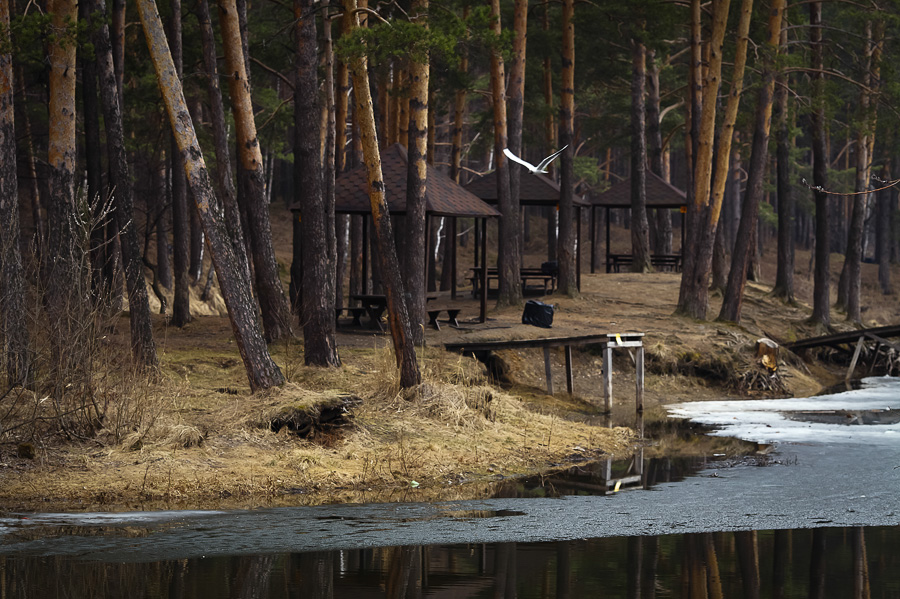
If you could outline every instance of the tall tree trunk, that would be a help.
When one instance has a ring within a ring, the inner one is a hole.
[[[794,245],[795,219],[795,201],[791,184],[790,159],[791,139],[788,106],[788,78],[783,72],[779,72],[776,78],[776,86],[774,94],[774,106],[776,121],[775,135],[776,139],[776,170],[778,217],[777,266],[775,283],[772,294],[788,303],[794,304],[794,275],[795,253]],[[780,41],[780,52],[787,52],[787,30],[784,19]]]
[[[385,186],[382,173],[380,154],[377,144],[374,113],[368,79],[366,57],[354,58],[349,65],[353,82],[357,116],[367,173],[368,191],[375,228],[375,239],[378,249],[378,258],[384,283],[391,333],[400,374],[400,385],[405,389],[420,383],[420,376],[414,347],[411,341],[410,322],[403,291],[403,286],[395,250],[388,206],[385,197]],[[345,34],[352,35],[354,29],[358,27],[357,5],[356,0],[343,0],[344,14],[351,16],[347,21]]]
[[[659,81],[660,65],[656,58],[655,51],[649,51],[648,56],[649,64],[647,68],[647,96],[646,105],[648,164],[650,171],[667,181],[664,171],[664,157],[662,143],[660,105],[660,85]],[[672,221],[670,208],[655,209],[656,231],[656,239],[653,245],[657,253],[666,254],[672,254]]]
[[[256,310],[251,298],[250,285],[236,258],[221,214],[217,209],[212,187],[183,94],[165,39],[160,18],[154,0],[138,0],[136,3],[160,89],[172,128],[176,136],[186,175],[200,216],[238,347],[247,372],[251,390],[256,391],[283,384],[284,379],[280,370],[271,358],[256,321]]]
[[[428,106],[429,68],[427,53],[424,57],[413,56],[409,66],[409,113],[407,137],[408,155],[408,171],[405,224],[406,228],[405,269],[406,291],[413,343],[420,345],[424,343],[426,279],[426,266],[430,247],[426,238],[426,169]],[[427,29],[428,0],[413,0],[410,16],[411,22]]]
[[[507,111],[505,97],[505,74],[504,61],[499,49],[495,47],[491,51],[490,64],[493,116],[495,173],[497,185],[498,204],[501,215],[499,227],[498,286],[498,306],[518,305],[522,300],[522,288],[520,276],[522,249],[520,245],[520,216],[517,198],[513,198],[510,191],[509,164],[503,150],[508,145],[507,128]],[[491,0],[492,33],[499,41],[502,31],[500,16],[500,0]]]
[[[730,0],[722,0],[715,7],[710,45],[710,58],[706,81],[704,85],[701,129],[694,182],[695,190],[694,202],[706,215],[698,234],[699,238],[691,273],[683,272],[681,292],[679,299],[679,311],[694,318],[705,319],[708,306],[708,288],[714,245],[725,188],[729,175],[728,163],[730,158],[734,127],[743,87],[743,80],[753,0],[743,0],[737,34],[732,84],[717,142],[715,168],[712,169],[712,144],[714,133],[710,130],[716,127],[715,119],[718,82],[721,72],[722,48]]]
[[[713,246],[718,213],[710,203],[713,175],[713,142],[715,137],[716,111],[721,75],[723,41],[725,37],[730,0],[720,0],[714,7],[708,64],[700,93],[700,105],[692,104],[692,122],[699,120],[696,136],[692,135],[692,142],[695,146],[693,174],[693,201],[688,204],[689,233],[688,237],[691,241],[685,251],[677,312],[698,319],[705,319],[708,306],[708,288]],[[699,4],[694,0],[692,4],[692,64],[696,72],[700,70],[699,43]],[[730,145],[732,126],[724,129],[719,137]],[[731,150],[720,147],[718,151],[728,156]],[[700,85],[700,79],[694,74],[696,85]],[[746,45],[746,35],[742,41]]]
[[[27,325],[25,278],[20,247],[19,209],[16,167],[16,149],[12,61],[10,32],[10,19],[9,0],[0,0],[0,39],[5,40],[0,50],[0,155],[5,157],[0,163],[0,222],[5,223],[0,229],[0,340],[3,344],[1,349],[6,358],[6,388],[27,384],[31,378],[31,359],[29,349],[30,340]]]
[[[42,205],[38,180],[33,139],[30,120],[27,109],[22,108],[20,112],[23,130],[21,135],[24,139],[26,158],[26,180],[30,181],[29,198],[30,202],[36,252],[36,257],[39,261],[43,259],[46,237],[46,227],[42,211]],[[25,89],[22,65],[16,65],[15,78],[19,81],[20,91],[20,96],[27,101],[25,94]]]
[[[508,101],[508,139],[509,149],[517,156],[523,156],[523,147],[522,136],[523,130],[527,32],[528,0],[514,0],[512,58],[509,69],[509,83],[507,87]],[[520,197],[521,168],[509,168],[510,184],[510,196],[514,205],[521,206]],[[517,242],[520,248],[524,248],[524,233],[520,227],[517,233],[519,237]]]
[[[878,278],[881,291],[883,295],[892,295],[890,260],[891,226],[891,204],[893,192],[893,188],[883,188],[878,191],[876,197],[877,206],[876,229],[876,254],[878,266]],[[891,159],[887,156],[882,172],[882,179],[888,181],[892,179]]]
[[[75,45],[69,37],[68,30],[77,20],[77,6],[75,0],[52,0],[48,5],[54,30],[59,32],[49,47],[50,79],[48,159],[50,171],[48,211],[48,252],[45,263],[46,300],[53,344],[53,356],[57,369],[55,397],[69,382],[64,378],[82,365],[74,363],[80,358],[80,352],[70,352],[68,348],[78,342],[76,332],[82,323],[79,315],[85,308],[88,299],[84,293],[82,275],[83,249],[74,226],[77,209],[75,193],[76,141],[75,97],[76,83]]]
[[[559,128],[560,144],[567,147],[561,156],[560,201],[559,206],[559,231],[557,244],[558,272],[558,289],[560,293],[573,296],[578,292],[575,249],[576,239],[574,228],[575,213],[574,200],[574,158],[575,154],[574,119],[574,70],[575,48],[574,17],[574,0],[564,0],[562,14],[562,75],[561,79]]]
[[[542,74],[544,98],[547,108],[544,125],[545,141],[545,155],[549,155],[559,147],[557,141],[558,136],[554,113],[553,72],[550,46],[548,46],[543,62],[543,70]],[[546,217],[547,261],[557,261],[558,241],[557,237],[558,225],[558,207],[552,206],[546,206],[543,211]],[[551,4],[545,3],[542,18],[542,29],[545,36],[549,35],[550,27],[549,13]],[[557,168],[555,160],[548,168],[548,177],[557,182]]]
[[[636,37],[631,40],[632,60],[631,103],[631,234],[633,262],[631,268],[632,272],[646,273],[653,271],[650,259],[649,231],[646,204],[646,179],[647,159],[646,136],[645,95],[646,65],[646,48]]]
[[[92,28],[92,40],[97,58],[100,86],[100,97],[106,133],[110,172],[110,187],[115,193],[116,222],[122,224],[119,233],[128,296],[132,353],[135,363],[145,368],[157,368],[158,360],[152,329],[152,324],[137,230],[134,224],[133,187],[127,159],[121,107],[122,103],[119,97],[109,29],[105,22],[105,4],[100,0],[90,0],[92,19],[96,19],[98,26]]]
[[[451,139],[450,176],[456,183],[460,184],[463,132],[467,98],[467,91],[466,87],[460,87],[454,93],[453,116],[453,123],[451,133]],[[468,48],[464,45],[461,50],[458,66],[458,71],[461,77],[465,78],[468,73]],[[470,10],[467,5],[463,10],[463,20],[467,21]]]
[[[769,12],[769,29],[768,46],[766,56],[773,56],[764,63],[762,75],[763,84],[759,91],[747,186],[742,208],[741,219],[732,255],[732,263],[719,319],[735,322],[739,322],[750,257],[750,252],[756,252],[755,246],[750,245],[751,231],[756,230],[759,206],[763,198],[765,173],[768,162],[768,150],[775,81],[774,65],[773,60],[777,58],[785,0],[772,0]]]
[[[340,360],[336,349],[334,307],[335,257],[333,186],[333,168],[329,171],[332,178],[331,202],[326,194],[320,157],[318,115],[318,94],[315,13],[312,0],[294,0],[294,14],[297,24],[296,34],[295,121],[295,191],[301,198],[301,214],[303,261],[302,305],[305,362],[309,365],[328,366],[340,366]],[[325,158],[333,162],[333,144],[331,154]]]
[[[824,49],[822,15],[822,3],[817,1],[809,3],[810,19],[810,61],[812,86],[811,99],[813,107],[811,115],[814,195],[815,201],[815,262],[812,322],[828,327],[830,323],[830,249],[829,230],[827,180],[828,159],[826,146],[825,103],[825,85],[823,69],[823,57]]]
[[[248,280],[252,280],[243,234],[233,175],[223,102],[219,79],[215,38],[207,0],[197,0],[197,16],[200,29],[205,73],[207,80],[207,90],[209,101],[214,146],[217,160],[215,172],[217,185],[217,198],[224,212],[225,225],[239,266]]]
[[[172,324],[177,327],[182,327],[191,322],[190,301],[190,213],[188,208],[187,185],[184,173],[180,166],[177,143],[172,135],[170,157],[172,166],[171,171],[171,197],[174,280],[174,291],[172,311]],[[182,45],[181,0],[170,0],[172,13],[170,17],[168,35],[170,50],[178,77],[182,79]]]
[[[291,335],[290,312],[285,294],[278,275],[278,267],[273,248],[268,206],[265,199],[264,174],[261,153],[254,118],[250,86],[241,37],[239,14],[234,0],[218,0],[220,19],[236,133],[239,150],[239,163],[246,176],[239,179],[244,187],[240,196],[246,203],[257,295],[267,341],[272,341]]]
[[[93,213],[90,232],[90,255],[92,286],[98,300],[105,302],[107,288],[103,280],[106,240],[105,227],[99,225],[104,221],[103,211],[105,204],[105,198],[102,189],[103,182],[99,100],[97,94],[97,69],[95,61],[85,59],[84,55],[79,55],[78,62],[81,73],[82,110],[84,137],[84,164],[87,186],[87,202]],[[88,18],[87,5],[83,3],[78,4],[79,19],[83,21]]]
[[[859,102],[859,126],[856,143],[856,170],[855,193],[852,197],[852,208],[847,246],[838,288],[838,306],[847,310],[847,320],[857,323],[861,321],[860,296],[861,274],[865,217],[870,195],[869,191],[871,167],[870,162],[875,132],[875,109],[872,105],[871,88],[878,85],[878,65],[882,40],[883,26],[878,26],[878,32],[874,32],[873,22],[867,21],[866,26],[864,75]]]

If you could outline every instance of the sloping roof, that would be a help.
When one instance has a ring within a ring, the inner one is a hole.
[[[666,182],[657,175],[648,170],[646,174],[646,206],[650,208],[677,208],[686,205],[687,201],[685,193]],[[611,188],[595,197],[591,203],[596,207],[625,208],[631,206],[631,199],[630,176],[612,186]]]
[[[523,173],[520,178],[520,204],[535,206],[556,206],[559,202],[561,191],[560,186],[554,181],[542,174],[535,174]],[[475,179],[464,186],[468,190],[486,202],[493,204],[498,204],[496,176],[496,171]],[[580,196],[576,195],[574,199],[575,206],[586,207],[591,205]]]
[[[437,216],[476,217],[490,217],[499,216],[499,212],[459,185],[431,165],[427,165],[426,196],[426,213]],[[385,195],[391,214],[404,214],[406,210],[407,178],[408,165],[407,150],[400,144],[395,144],[381,151],[382,172],[385,185]],[[335,189],[335,213],[353,213],[364,214],[372,212],[368,193],[368,183],[365,165],[361,165],[337,178]]]

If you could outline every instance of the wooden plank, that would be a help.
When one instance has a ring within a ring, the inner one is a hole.
[[[553,395],[552,373],[550,359],[550,348],[544,346],[543,351],[545,370],[545,375],[547,383],[547,390],[549,395]]]
[[[857,340],[859,335],[873,334],[885,338],[900,337],[900,325],[889,325],[887,326],[877,327],[809,338],[792,342],[788,342],[782,343],[782,346],[792,350],[802,349],[825,346],[835,346],[843,344],[851,344]]]
[[[846,375],[845,380],[849,381],[851,378],[863,346],[865,341],[865,335],[859,336],[855,351]]]
[[[636,411],[640,413],[643,409],[644,379],[644,348],[640,347],[637,351],[636,364],[636,372],[635,376],[636,384]]]
[[[603,351],[603,367],[604,403],[604,410],[607,412],[611,412],[612,402],[612,349],[608,345]]]

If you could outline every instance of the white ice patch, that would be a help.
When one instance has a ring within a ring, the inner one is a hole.
[[[834,394],[795,399],[706,401],[677,404],[668,407],[670,416],[688,419],[717,428],[712,434],[720,436],[731,436],[759,443],[788,442],[819,444],[844,443],[864,443],[874,445],[900,445],[900,423],[863,425],[805,421],[803,413],[835,411],[855,412],[891,410],[900,410],[900,377],[874,377],[863,379],[861,388]]]

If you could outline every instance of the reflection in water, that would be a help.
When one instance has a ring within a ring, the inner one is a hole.
[[[718,599],[728,597],[789,599],[793,598],[848,597],[863,599],[900,596],[900,527],[714,533],[652,537],[608,538],[546,543],[511,543],[438,546],[409,546],[279,555],[204,558],[150,563],[97,563],[57,557],[0,556],[0,597],[111,597],[192,598],[196,597],[289,598],[387,597],[393,599],[437,597],[558,598],[606,596],[634,599],[673,597]]]

